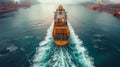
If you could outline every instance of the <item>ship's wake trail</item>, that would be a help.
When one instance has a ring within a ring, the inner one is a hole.
[[[93,63],[93,58],[88,56],[88,53],[85,47],[82,45],[83,43],[75,33],[70,23],[68,23],[68,24],[70,31],[71,34],[70,43],[68,46],[69,46],[69,51],[72,56],[74,61],[76,65],[76,67],[94,67],[94,63],[93,65],[94,61]]]
[[[40,42],[39,46],[33,60],[33,65],[30,67],[94,67],[93,63],[92,58],[88,56],[88,53],[86,49],[82,46],[82,42],[75,33],[71,25],[70,24],[69,22],[68,24],[70,31],[71,35],[70,38],[70,42],[67,46],[61,47],[58,46],[54,44],[52,37],[52,33],[53,27],[54,24],[52,24],[50,28],[49,28],[47,32],[47,36],[46,36],[44,41]]]
[[[52,37],[53,24],[54,25],[53,23],[47,31],[47,34],[44,40],[43,41],[39,43],[39,47],[38,47],[35,55],[33,61],[33,65],[30,67],[49,67],[46,65],[48,65],[50,57],[51,56],[54,49],[52,48],[54,47]]]

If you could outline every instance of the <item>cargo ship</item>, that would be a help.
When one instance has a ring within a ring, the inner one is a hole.
[[[6,13],[18,10],[18,6],[17,2],[14,4],[13,4],[9,2],[10,3],[2,4],[0,6],[0,14]]]
[[[53,35],[54,43],[59,46],[64,46],[68,44],[69,43],[70,33],[67,20],[67,13],[61,4],[57,9],[56,12],[53,13],[55,13],[54,18],[54,22]]]
[[[31,3],[26,1],[24,2],[23,2],[22,6],[27,8],[31,6]]]

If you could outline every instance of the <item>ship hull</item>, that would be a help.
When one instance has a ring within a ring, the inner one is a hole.
[[[68,26],[60,27],[58,27],[54,26],[53,33],[53,35],[54,43],[59,46],[64,46],[68,44],[69,43],[70,33]]]

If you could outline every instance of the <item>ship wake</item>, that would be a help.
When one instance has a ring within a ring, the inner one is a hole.
[[[70,42],[67,46],[61,47],[58,46],[54,44],[52,37],[52,32],[54,24],[53,23],[49,29],[48,28],[47,35],[43,41],[39,43],[39,47],[38,47],[35,55],[33,59],[33,65],[32,63],[31,67],[94,67],[92,58],[88,56],[88,53],[84,46],[82,46],[82,42],[75,33],[71,25],[70,24],[69,22],[68,24],[70,31],[71,35],[70,38]]]

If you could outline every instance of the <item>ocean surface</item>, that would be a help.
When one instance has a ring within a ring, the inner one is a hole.
[[[19,11],[7,13],[2,15],[0,15],[0,67],[120,67],[120,19],[116,17],[115,17],[111,14],[105,12],[95,11],[90,10],[87,8],[83,6],[79,5],[63,5],[65,9],[68,13],[67,12],[68,18],[68,24],[70,31],[71,35],[70,36],[70,42],[67,46],[61,47],[55,45],[52,38],[52,33],[54,22],[53,24],[54,13],[58,6],[58,5],[37,4],[25,9],[23,8],[19,9]]]

